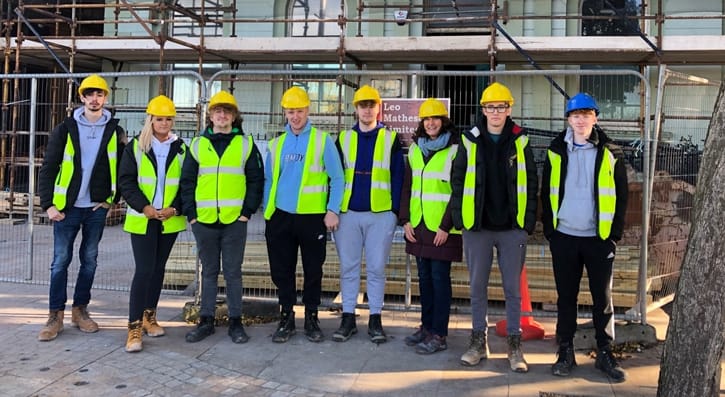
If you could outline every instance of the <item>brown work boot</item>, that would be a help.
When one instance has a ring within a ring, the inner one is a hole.
[[[487,341],[487,336],[485,330],[479,331],[472,331],[468,349],[460,358],[460,363],[465,366],[475,366],[483,359],[487,359],[489,352]]]
[[[79,328],[83,332],[92,333],[97,332],[99,328],[97,323],[91,319],[89,314],[87,310],[87,305],[81,305],[72,307],[72,312],[71,325]]]
[[[521,335],[507,335],[508,354],[508,358],[510,365],[511,370],[515,372],[522,373],[528,372],[528,365],[524,357],[523,353],[521,349]]]
[[[146,309],[143,313],[143,320],[142,324],[143,330],[146,334],[152,337],[157,337],[164,336],[165,332],[163,328],[158,324],[156,317],[156,309]]]
[[[128,323],[128,333],[125,350],[127,352],[140,352],[142,349],[142,342],[143,328],[141,319],[136,321]]]
[[[41,330],[38,336],[38,341],[50,341],[56,338],[63,330],[63,326],[64,310],[59,310],[55,311],[49,311],[48,319],[45,325]]]

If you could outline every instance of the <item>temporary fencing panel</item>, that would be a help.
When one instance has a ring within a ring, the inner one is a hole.
[[[600,100],[600,124],[626,151],[631,193],[627,216],[627,231],[619,246],[615,266],[613,298],[618,316],[637,319],[643,305],[653,302],[655,280],[662,284],[672,272],[667,270],[654,274],[651,259],[646,286],[641,281],[642,256],[641,239],[642,210],[648,204],[637,197],[647,190],[646,160],[649,153],[645,144],[649,123],[649,83],[638,73],[625,70],[569,70],[492,72],[448,71],[230,70],[217,73],[208,82],[189,74],[173,77],[187,82],[199,79],[198,104],[177,107],[177,130],[184,139],[191,139],[205,122],[203,114],[209,98],[221,88],[234,93],[244,119],[243,130],[252,136],[264,157],[267,141],[284,130],[284,117],[279,102],[282,92],[291,85],[300,85],[308,91],[312,100],[310,115],[313,125],[330,132],[334,139],[339,131],[355,124],[354,111],[351,102],[355,88],[362,84],[371,84],[379,89],[384,101],[434,97],[448,99],[449,112],[459,131],[469,129],[481,116],[479,101],[482,89],[495,79],[512,89],[516,101],[512,116],[515,122],[528,128],[540,173],[546,148],[553,137],[565,127],[564,110],[565,98],[550,82],[564,88],[570,96],[588,87],[618,86]],[[12,161],[5,155],[3,187],[13,192],[15,206],[19,206],[35,190],[19,181],[32,181],[27,170],[39,167],[48,131],[65,116],[67,89],[63,89],[67,75],[34,75],[41,84],[55,84],[59,86],[54,100],[40,100],[35,109],[43,121],[36,128],[36,150],[24,143],[21,124],[30,122],[30,102],[8,103],[15,124],[3,119],[3,142],[16,142]],[[52,227],[43,221],[41,210],[35,207],[34,222],[27,222],[28,209],[25,215],[6,210],[0,227],[2,252],[13,253],[3,258],[0,280],[47,283],[52,251]],[[114,77],[111,107],[132,137],[141,130],[146,104],[150,79],[179,75],[178,72],[108,73],[103,76]],[[123,232],[120,219],[110,218],[100,249],[96,288],[129,289],[134,267],[128,235]],[[276,289],[270,278],[262,217],[259,211],[250,220],[243,273],[245,295],[276,300]],[[397,228],[387,268],[386,308],[408,308],[417,304],[418,295],[415,260],[406,256],[402,228]],[[529,242],[526,257],[530,294],[534,311],[555,310],[556,294],[548,246],[539,223]],[[166,290],[197,292],[198,268],[194,238],[189,230],[180,234],[168,263],[164,283]],[[339,265],[334,243],[330,238],[323,280],[323,303],[330,306],[339,292]],[[665,157],[669,153],[670,165],[688,170],[670,170],[670,174],[682,175],[686,183],[697,172],[694,164],[676,164],[686,157],[674,156],[671,148],[657,151],[653,199],[659,194],[658,181]],[[453,263],[452,272],[454,303],[464,310],[468,303],[468,274],[465,263]],[[401,135],[409,134],[417,123],[417,112],[398,114],[392,106],[384,109],[381,118],[389,124],[401,121],[407,125],[399,130]],[[502,308],[503,294],[498,268],[495,263],[489,289],[490,301]],[[680,94],[664,91],[660,94],[667,105],[667,96],[694,98],[704,96],[688,90],[702,87],[696,84],[673,86]],[[673,135],[674,146],[689,153],[693,152],[704,135],[694,135],[689,142],[685,136]],[[689,118],[666,110],[663,126],[673,132],[692,129],[673,125],[675,120]],[[585,277],[581,286],[582,315],[586,315],[591,302]],[[35,165],[26,165],[21,158],[34,150]],[[30,78],[17,75],[4,77],[26,85]],[[665,219],[656,213],[653,200],[653,228],[651,236],[656,235],[654,219]],[[74,281],[78,263],[75,258],[69,279]],[[10,184],[8,169],[15,167],[14,182]],[[681,195],[679,209],[687,205],[687,198]],[[220,294],[224,294],[224,282],[220,277]],[[638,307],[633,316],[624,311]],[[365,272],[360,292],[365,292]],[[690,120],[705,126],[704,119]],[[135,93],[142,86],[146,95]],[[303,279],[300,265],[297,279]],[[652,250],[658,252],[653,239]],[[645,297],[645,286],[651,294]],[[114,100],[114,92],[122,93]]]

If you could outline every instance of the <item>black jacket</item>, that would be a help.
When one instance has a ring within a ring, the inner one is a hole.
[[[250,218],[257,210],[260,206],[263,198],[264,182],[264,171],[262,157],[255,143],[252,147],[250,155],[245,165],[245,171],[247,185],[243,208],[240,215]],[[197,218],[195,194],[197,183],[199,163],[190,154],[186,156],[182,171],[180,183],[183,213],[190,221]],[[239,129],[234,130],[238,132],[233,132],[229,134],[213,134],[208,130],[202,133],[203,139],[210,139],[220,158],[235,135],[245,135]]]
[[[527,134],[526,130],[514,123],[511,118],[507,118],[498,144],[494,144],[488,135],[485,117],[472,131],[465,131],[461,140],[467,139],[477,145],[474,200],[475,204],[475,212],[474,223],[469,230],[476,231],[484,229],[489,230],[504,230],[519,229],[517,222],[517,166],[515,140]],[[462,201],[468,158],[466,146],[461,141],[453,166],[451,183],[452,193],[450,207],[455,228],[463,229]],[[523,229],[530,234],[534,232],[538,202],[538,177],[530,142],[524,150],[527,178],[527,198]],[[473,131],[477,128],[480,133],[476,136]]]
[[[51,132],[42,165],[39,172],[38,181],[38,190],[41,206],[44,211],[53,205],[53,195],[55,182],[58,175],[63,158],[66,141],[69,133],[74,146],[78,151],[73,159],[74,165],[74,172],[67,193],[67,201],[66,208],[72,207],[76,201],[80,188],[82,169],[81,165],[79,133],[75,118],[69,117],[54,128]],[[111,193],[111,182],[108,157],[100,152],[105,152],[107,145],[113,134],[117,134],[117,163],[120,167],[120,161],[127,139],[126,134],[122,127],[118,126],[119,119],[111,118],[105,127],[99,151],[93,169],[89,187],[92,202],[104,202]],[[117,202],[120,196],[118,187],[113,202]]]
[[[612,227],[609,239],[616,241],[620,240],[623,234],[628,195],[628,184],[623,152],[604,132],[599,126],[595,125],[589,140],[597,149],[594,180],[597,184],[597,175],[602,163],[602,158],[605,147],[609,149],[617,160],[614,169],[614,178],[616,193],[616,204]],[[549,239],[554,231],[553,222],[553,213],[549,199],[552,168],[548,156],[546,156],[542,181],[541,201],[543,210],[542,215],[543,228],[545,237]],[[561,177],[559,189],[559,209],[565,194],[565,184],[567,172],[568,157],[567,144],[564,139],[566,135],[565,129],[550,143],[549,150],[561,156]],[[596,206],[596,215],[598,219],[599,210]],[[593,194],[598,194],[596,185]],[[593,196],[596,205],[598,200]]]
[[[143,208],[151,203],[140,189],[138,183],[138,166],[136,162],[133,146],[135,142],[131,141],[126,147],[122,156],[119,174],[119,187],[122,195],[128,206],[132,208],[139,213],[143,213]],[[182,138],[178,138],[177,140],[171,143],[165,169],[168,169],[176,154],[186,153],[188,149]],[[154,152],[151,148],[149,152],[144,154],[151,162],[156,173],[158,173],[158,169]],[[180,213],[182,213],[181,196],[178,192],[171,205]]]

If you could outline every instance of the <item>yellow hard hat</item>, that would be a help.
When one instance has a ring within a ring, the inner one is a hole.
[[[514,102],[513,96],[508,88],[504,85],[498,82],[494,82],[486,88],[483,92],[480,101],[481,106],[486,103],[497,102],[508,102],[509,106],[513,106]]]
[[[213,107],[221,105],[226,105],[234,108],[238,113],[239,109],[235,97],[227,91],[220,91],[212,96],[208,104],[207,111],[211,110]]]
[[[168,117],[172,117],[176,116],[176,110],[173,101],[169,98],[163,95],[160,95],[150,100],[147,106],[146,113],[153,116]]]
[[[420,105],[419,110],[419,118],[423,119],[429,117],[448,117],[448,112],[446,106],[440,101],[436,99],[432,98],[428,98]]]
[[[99,89],[105,92],[105,95],[108,95],[110,91],[106,80],[97,74],[93,74],[83,79],[78,89],[78,94],[83,97],[83,91],[90,89]]]
[[[355,92],[353,100],[353,106],[357,106],[358,103],[364,101],[373,101],[378,104],[382,102],[378,90],[368,85],[363,85]]]
[[[282,108],[289,109],[294,109],[308,107],[310,104],[310,100],[308,95],[306,91],[302,88],[298,86],[293,86],[284,92],[280,104]]]

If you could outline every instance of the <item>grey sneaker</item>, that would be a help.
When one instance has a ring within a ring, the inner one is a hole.
[[[430,334],[421,324],[416,332],[411,335],[407,336],[404,340],[407,346],[415,346],[422,342],[424,342]]]
[[[429,334],[428,338],[424,341],[419,343],[416,347],[416,353],[425,355],[432,354],[437,352],[442,351],[447,349],[446,337],[443,337],[436,335]]]

